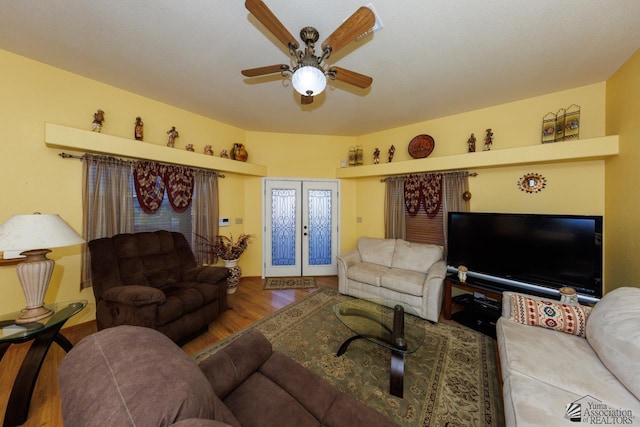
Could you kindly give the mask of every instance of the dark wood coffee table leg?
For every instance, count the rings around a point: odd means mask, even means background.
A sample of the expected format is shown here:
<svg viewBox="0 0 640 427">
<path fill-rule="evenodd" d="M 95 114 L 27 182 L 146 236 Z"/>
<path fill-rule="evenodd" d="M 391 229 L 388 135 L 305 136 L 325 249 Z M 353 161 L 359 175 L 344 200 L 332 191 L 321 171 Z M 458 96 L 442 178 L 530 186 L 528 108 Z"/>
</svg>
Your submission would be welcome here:
<svg viewBox="0 0 640 427">
<path fill-rule="evenodd" d="M 344 341 L 338 350 L 336 356 L 342 356 L 347 350 L 351 342 L 358 339 L 367 338 L 374 338 L 379 341 L 383 341 L 391 345 L 392 349 L 390 369 L 390 394 L 403 399 L 404 369 L 405 355 L 404 353 L 407 349 L 407 344 L 404 335 L 404 308 L 400 305 L 395 305 L 394 310 L 393 329 L 390 330 L 387 326 L 382 323 L 379 324 L 390 332 L 390 337 L 374 336 L 361 334 L 353 336 Z M 378 318 L 363 310 L 353 309 L 343 309 L 342 315 L 352 315 L 367 318 L 379 322 Z"/>
<path fill-rule="evenodd" d="M 390 372 L 390 394 L 402 398 L 403 394 L 404 366 L 404 353 L 396 350 L 407 350 L 407 345 L 404 336 L 404 308 L 397 304 L 394 308 L 394 316 L 392 338 L 392 344 L 395 349 L 392 349 Z"/>
<path fill-rule="evenodd" d="M 52 328 L 42 333 L 35 338 L 24 360 L 16 378 L 9 400 L 4 420 L 4 427 L 23 425 L 27 420 L 31 398 L 40 369 L 47 353 L 51 345 L 54 341 L 60 345 L 65 351 L 69 351 L 72 345 L 66 338 L 58 334 L 62 326 L 62 323 L 57 327 Z"/>
</svg>

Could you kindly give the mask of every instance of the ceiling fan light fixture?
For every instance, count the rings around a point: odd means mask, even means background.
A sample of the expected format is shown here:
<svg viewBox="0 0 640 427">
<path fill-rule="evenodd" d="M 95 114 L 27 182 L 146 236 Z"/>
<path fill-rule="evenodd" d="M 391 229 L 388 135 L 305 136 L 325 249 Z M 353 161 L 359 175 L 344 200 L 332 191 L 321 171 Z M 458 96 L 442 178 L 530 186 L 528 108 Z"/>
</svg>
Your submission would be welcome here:
<svg viewBox="0 0 640 427">
<path fill-rule="evenodd" d="M 311 65 L 304 65 L 295 70 L 292 76 L 292 83 L 295 90 L 302 95 L 309 96 L 315 96 L 323 92 L 327 84 L 327 79 L 323 70 L 318 67 Z"/>
</svg>

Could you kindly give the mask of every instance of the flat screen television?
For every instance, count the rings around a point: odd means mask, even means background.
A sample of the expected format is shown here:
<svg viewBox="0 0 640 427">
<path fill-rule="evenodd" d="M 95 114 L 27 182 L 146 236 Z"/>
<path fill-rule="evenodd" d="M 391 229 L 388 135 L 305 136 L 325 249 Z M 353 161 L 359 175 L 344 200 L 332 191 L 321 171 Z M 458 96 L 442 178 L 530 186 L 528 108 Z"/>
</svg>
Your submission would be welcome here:
<svg viewBox="0 0 640 427">
<path fill-rule="evenodd" d="M 459 212 L 449 212 L 448 217 L 447 258 L 447 269 L 451 272 L 457 272 L 457 266 L 464 265 L 469 269 L 468 276 L 499 288 L 546 295 L 558 296 L 558 289 L 564 286 L 573 287 L 578 293 L 581 301 L 596 302 L 602 295 L 602 268 L 603 258 L 602 241 L 603 221 L 601 216 Z"/>
</svg>

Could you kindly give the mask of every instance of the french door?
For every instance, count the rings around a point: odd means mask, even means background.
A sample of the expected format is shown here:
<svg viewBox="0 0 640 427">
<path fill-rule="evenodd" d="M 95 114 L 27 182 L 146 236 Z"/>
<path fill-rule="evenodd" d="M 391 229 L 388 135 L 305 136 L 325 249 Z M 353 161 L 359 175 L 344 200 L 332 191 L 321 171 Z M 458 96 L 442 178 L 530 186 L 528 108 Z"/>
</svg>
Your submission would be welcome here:
<svg viewBox="0 0 640 427">
<path fill-rule="evenodd" d="M 268 277 L 336 275 L 337 271 L 336 257 L 338 253 L 338 214 L 338 181 L 323 181 L 287 179 L 263 179 L 264 231 L 264 267 L 263 276 Z"/>
</svg>

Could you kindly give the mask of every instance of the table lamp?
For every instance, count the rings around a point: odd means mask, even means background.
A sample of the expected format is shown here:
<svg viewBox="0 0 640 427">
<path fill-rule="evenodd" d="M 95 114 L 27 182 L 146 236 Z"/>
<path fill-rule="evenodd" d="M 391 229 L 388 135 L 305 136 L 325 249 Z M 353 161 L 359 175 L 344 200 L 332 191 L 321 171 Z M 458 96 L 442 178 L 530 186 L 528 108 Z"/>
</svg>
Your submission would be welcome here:
<svg viewBox="0 0 640 427">
<path fill-rule="evenodd" d="M 55 262 L 45 256 L 52 250 L 46 248 L 62 247 L 80 244 L 85 241 L 58 215 L 37 213 L 29 215 L 14 215 L 0 227 L 0 251 L 20 251 L 25 258 L 17 266 L 17 272 L 25 297 L 27 304 L 20 317 L 15 320 L 16 324 L 23 324 L 37 321 L 51 315 L 52 311 L 44 306 L 44 299 L 54 267 Z"/>
</svg>

